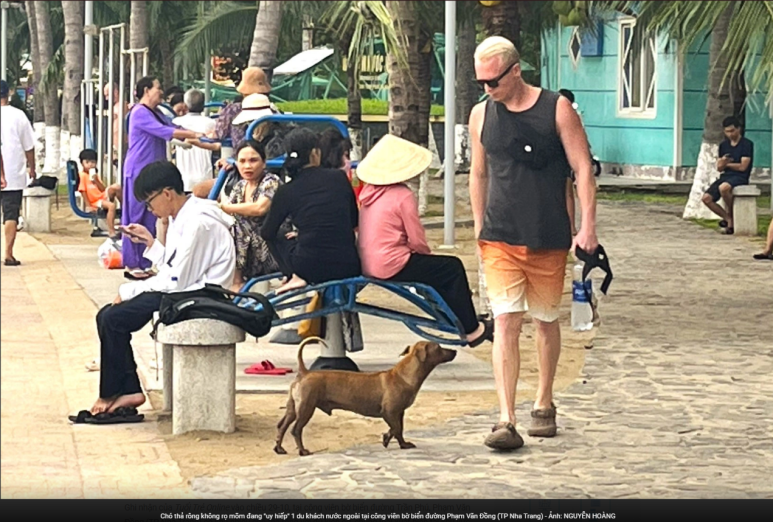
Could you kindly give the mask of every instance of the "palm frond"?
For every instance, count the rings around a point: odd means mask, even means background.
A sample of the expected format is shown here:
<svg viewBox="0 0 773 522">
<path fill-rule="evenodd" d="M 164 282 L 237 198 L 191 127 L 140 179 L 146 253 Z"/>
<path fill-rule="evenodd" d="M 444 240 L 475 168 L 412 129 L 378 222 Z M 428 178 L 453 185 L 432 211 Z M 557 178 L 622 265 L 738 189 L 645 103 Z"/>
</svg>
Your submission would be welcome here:
<svg viewBox="0 0 773 522">
<path fill-rule="evenodd" d="M 349 66 L 354 67 L 354 73 L 357 77 L 360 73 L 362 57 L 373 53 L 376 39 L 381 39 L 387 53 L 394 54 L 401 68 L 408 69 L 407 55 L 405 51 L 407 42 L 405 38 L 395 28 L 391 13 L 381 1 L 336 1 L 331 3 L 328 9 L 322 16 L 321 23 L 325 29 L 336 36 L 340 41 L 349 42 L 347 57 Z"/>
<path fill-rule="evenodd" d="M 204 13 L 197 15 L 191 24 L 182 31 L 182 36 L 178 41 L 175 52 L 179 66 L 186 64 L 200 64 L 205 62 L 209 59 L 211 51 L 223 47 L 236 44 L 244 45 L 248 50 L 254 29 L 257 10 L 257 3 L 249 3 L 229 1 L 215 3 L 211 9 Z"/>
<path fill-rule="evenodd" d="M 127 22 L 127 27 L 130 14 L 130 2 L 116 1 L 94 1 L 94 23 L 98 26 L 103 27 L 123 22 Z"/>
<path fill-rule="evenodd" d="M 693 48 L 707 38 L 722 13 L 732 5 L 733 11 L 727 38 L 721 50 L 729 65 L 722 82 L 727 82 L 741 71 L 754 71 L 746 78 L 749 91 L 767 90 L 769 102 L 773 96 L 773 40 L 769 28 L 773 26 L 773 1 L 743 2 L 721 1 L 709 1 L 701 2 L 681 1 L 659 2 L 650 0 L 637 2 L 631 1 L 598 1 L 593 4 L 622 12 L 635 12 L 640 23 L 652 31 L 661 31 L 678 42 L 684 49 Z"/>
</svg>

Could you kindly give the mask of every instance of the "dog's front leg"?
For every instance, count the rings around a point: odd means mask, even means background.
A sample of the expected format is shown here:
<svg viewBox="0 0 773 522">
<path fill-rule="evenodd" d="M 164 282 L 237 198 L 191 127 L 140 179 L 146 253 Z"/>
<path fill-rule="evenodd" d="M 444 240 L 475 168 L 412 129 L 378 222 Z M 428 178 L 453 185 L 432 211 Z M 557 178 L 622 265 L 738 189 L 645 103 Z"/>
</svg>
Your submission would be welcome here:
<svg viewBox="0 0 773 522">
<path fill-rule="evenodd" d="M 385 415 L 384 419 L 390 427 L 389 433 L 384 435 L 384 446 L 387 446 L 392 437 L 396 438 L 401 449 L 411 449 L 417 447 L 412 443 L 405 441 L 403 437 L 403 431 L 404 409 L 398 413 L 391 412 Z"/>
</svg>

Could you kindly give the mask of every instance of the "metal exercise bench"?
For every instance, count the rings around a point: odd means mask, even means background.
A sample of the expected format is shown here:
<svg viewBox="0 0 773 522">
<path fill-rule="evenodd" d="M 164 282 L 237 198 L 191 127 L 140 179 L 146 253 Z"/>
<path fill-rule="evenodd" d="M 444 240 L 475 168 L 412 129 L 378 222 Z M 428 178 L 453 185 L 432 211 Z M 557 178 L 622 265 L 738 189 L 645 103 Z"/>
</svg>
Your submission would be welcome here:
<svg viewBox="0 0 773 522">
<path fill-rule="evenodd" d="M 85 219 L 89 219 L 92 223 L 92 228 L 91 237 L 103 237 L 108 236 L 106 232 L 100 229 L 98 225 L 99 219 L 105 219 L 107 215 L 106 211 L 102 209 L 96 209 L 92 212 L 85 209 L 87 201 L 83 201 L 84 209 L 78 205 L 76 196 L 78 192 L 80 181 L 78 165 L 75 161 L 71 160 L 66 164 L 68 187 L 68 201 L 75 215 Z M 119 208 L 116 213 L 116 217 L 121 217 L 121 209 Z"/>
<path fill-rule="evenodd" d="M 410 330 L 425 339 L 446 345 L 463 346 L 467 344 L 461 323 L 436 290 L 427 285 L 416 283 L 401 283 L 361 277 L 347 279 L 312 285 L 277 295 L 273 291 L 266 294 L 276 311 L 293 309 L 311 302 L 310 292 L 322 292 L 323 306 L 314 312 L 303 312 L 278 319 L 271 323 L 274 327 L 303 320 L 324 317 L 326 322 L 324 337 L 328 346 L 321 348 L 320 357 L 312 364 L 311 369 L 332 369 L 357 370 L 355 363 L 346 356 L 343 327 L 342 312 L 352 312 L 366 314 L 401 322 Z M 425 316 L 394 310 L 358 301 L 357 297 L 360 291 L 369 285 L 378 287 L 411 304 L 420 310 Z M 281 278 L 281 274 L 272 274 L 249 280 L 241 289 L 248 292 L 255 284 Z M 258 311 L 261 305 L 250 301 L 237 299 L 238 305 Z M 447 334 L 452 337 L 441 337 L 431 331 Z"/>
<path fill-rule="evenodd" d="M 436 290 L 426 285 L 417 283 L 400 283 L 362 277 L 358 277 L 309 286 L 278 295 L 271 292 L 265 293 L 277 312 L 292 309 L 299 310 L 312 299 L 306 295 L 311 292 L 322 292 L 323 304 L 322 308 L 313 312 L 300 311 L 273 321 L 274 327 L 314 318 L 326 317 L 325 337 L 328 347 L 322 346 L 320 357 L 311 365 L 312 369 L 334 369 L 357 370 L 356 364 L 346 356 L 344 338 L 342 312 L 362 313 L 401 322 L 418 335 L 428 340 L 448 345 L 463 346 L 467 344 L 461 323 Z M 368 285 L 376 286 L 410 303 L 424 313 L 424 317 L 372 305 L 357 300 L 357 294 Z M 348 129 L 340 120 L 329 116 L 276 114 L 262 117 L 251 123 L 245 135 L 250 137 L 258 125 L 266 121 L 329 124 L 338 129 L 344 137 L 348 137 Z M 254 285 L 263 284 L 265 290 L 269 281 L 282 278 L 281 274 L 272 274 L 251 279 L 243 286 L 242 291 L 249 291 Z M 217 199 L 227 178 L 227 171 L 222 169 L 209 195 L 209 199 Z M 278 157 L 265 161 L 268 168 L 277 169 L 282 167 L 285 157 Z M 440 337 L 427 330 L 450 334 L 454 338 Z M 257 307 L 256 303 L 240 302 L 243 307 Z"/>
</svg>

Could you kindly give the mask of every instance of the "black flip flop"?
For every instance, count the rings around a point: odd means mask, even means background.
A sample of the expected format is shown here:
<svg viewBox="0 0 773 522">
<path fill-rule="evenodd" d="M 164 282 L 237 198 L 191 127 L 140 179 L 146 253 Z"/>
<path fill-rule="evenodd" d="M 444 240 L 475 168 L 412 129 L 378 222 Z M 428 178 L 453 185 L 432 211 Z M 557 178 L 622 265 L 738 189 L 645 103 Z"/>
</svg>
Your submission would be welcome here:
<svg viewBox="0 0 773 522">
<path fill-rule="evenodd" d="M 755 254 L 753 255 L 753 259 L 758 260 L 768 260 L 773 261 L 773 253 L 769 254 L 759 253 L 761 254 Z"/>
<path fill-rule="evenodd" d="M 21 262 L 14 258 L 6 258 L 4 261 L 4 265 L 7 266 L 17 266 L 21 265 Z"/>
<path fill-rule="evenodd" d="M 125 407 L 121 407 L 112 412 L 106 412 L 93 415 L 87 410 L 80 411 L 77 416 L 69 416 L 68 418 L 71 422 L 79 424 L 106 424 L 133 423 L 142 422 L 144 419 L 144 414 L 137 414 L 136 408 Z"/>
<path fill-rule="evenodd" d="M 728 226 L 728 222 L 725 220 L 721 220 L 718 225 L 721 228 L 725 228 Z"/>
</svg>

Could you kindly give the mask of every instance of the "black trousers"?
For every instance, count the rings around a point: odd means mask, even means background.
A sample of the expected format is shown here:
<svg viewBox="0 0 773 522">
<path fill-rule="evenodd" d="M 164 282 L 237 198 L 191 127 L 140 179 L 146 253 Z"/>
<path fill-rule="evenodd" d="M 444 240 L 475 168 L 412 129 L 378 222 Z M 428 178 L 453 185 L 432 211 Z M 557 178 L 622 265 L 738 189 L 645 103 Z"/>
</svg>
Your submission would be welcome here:
<svg viewBox="0 0 773 522">
<path fill-rule="evenodd" d="M 275 240 L 267 242 L 270 253 L 277 262 L 282 273 L 286 277 L 291 277 L 294 273 L 310 284 L 317 284 L 335 280 L 345 279 L 361 275 L 361 267 L 358 259 L 354 262 L 323 263 L 316 259 L 302 257 L 297 255 L 297 240 L 278 236 Z"/>
<path fill-rule="evenodd" d="M 399 282 L 413 282 L 425 284 L 435 289 L 449 306 L 460 321 L 466 334 L 472 333 L 479 325 L 472 300 L 472 296 L 464 267 L 460 259 L 452 256 L 436 255 L 426 255 L 413 253 L 404 268 L 389 280 Z"/>
<path fill-rule="evenodd" d="M 140 294 L 132 299 L 116 305 L 107 305 L 99 311 L 96 318 L 98 334 L 100 339 L 100 383 L 99 396 L 103 399 L 142 392 L 131 345 L 132 333 L 142 329 L 152 318 L 154 312 L 158 311 L 163 294 L 159 292 L 150 292 Z"/>
</svg>

